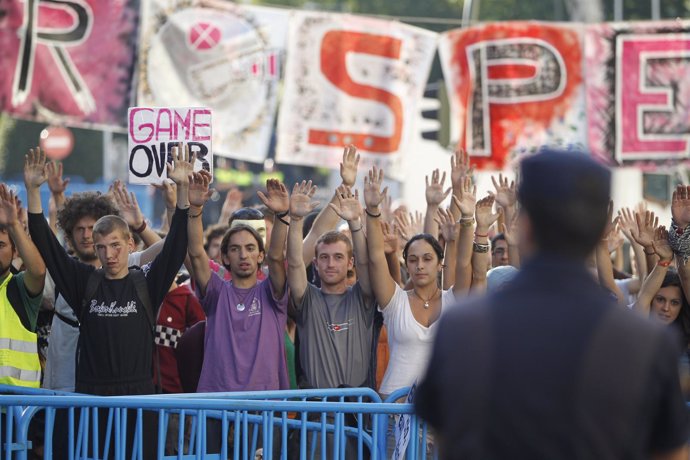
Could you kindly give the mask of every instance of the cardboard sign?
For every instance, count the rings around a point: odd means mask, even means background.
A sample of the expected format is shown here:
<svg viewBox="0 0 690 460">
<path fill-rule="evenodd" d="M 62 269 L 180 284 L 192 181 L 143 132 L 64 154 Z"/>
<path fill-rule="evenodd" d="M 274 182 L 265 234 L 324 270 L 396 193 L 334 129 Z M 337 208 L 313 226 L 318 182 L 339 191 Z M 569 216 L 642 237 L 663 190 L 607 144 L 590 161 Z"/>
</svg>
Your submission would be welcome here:
<svg viewBox="0 0 690 460">
<path fill-rule="evenodd" d="M 129 182 L 133 184 L 159 184 L 167 177 L 166 163 L 171 161 L 172 148 L 180 143 L 188 144 L 191 152 L 196 153 L 195 172 L 204 169 L 212 173 L 212 151 L 211 147 L 212 129 L 212 114 L 209 108 L 131 107 L 128 112 L 128 154 Z"/>
</svg>

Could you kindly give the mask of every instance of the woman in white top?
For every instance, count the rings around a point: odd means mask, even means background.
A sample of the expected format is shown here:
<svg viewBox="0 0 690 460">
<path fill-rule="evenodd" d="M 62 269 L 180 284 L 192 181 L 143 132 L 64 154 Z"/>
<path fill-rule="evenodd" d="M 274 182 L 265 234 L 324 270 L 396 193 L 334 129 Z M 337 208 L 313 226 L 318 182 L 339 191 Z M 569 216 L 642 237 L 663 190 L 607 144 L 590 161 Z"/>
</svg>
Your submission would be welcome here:
<svg viewBox="0 0 690 460">
<path fill-rule="evenodd" d="M 438 319 L 443 311 L 455 301 L 455 294 L 465 293 L 471 281 L 471 269 L 472 241 L 474 226 L 475 195 L 468 178 L 453 199 L 457 213 L 463 215 L 459 222 L 459 241 L 456 245 L 456 232 L 452 232 L 446 243 L 446 250 L 457 262 L 453 277 L 454 287 L 444 292 L 439 286 L 438 277 L 443 268 L 443 250 L 437 240 L 430 234 L 420 234 L 411 238 L 404 248 L 403 257 L 413 288 L 407 291 L 399 287 L 390 274 L 385 256 L 379 206 L 386 193 L 381 191 L 383 173 L 374 167 L 364 179 L 364 195 L 366 206 L 366 220 L 371 284 L 387 329 L 390 354 L 389 362 L 379 392 L 383 395 L 387 395 L 400 388 L 410 386 L 423 376 L 431 351 Z"/>
</svg>

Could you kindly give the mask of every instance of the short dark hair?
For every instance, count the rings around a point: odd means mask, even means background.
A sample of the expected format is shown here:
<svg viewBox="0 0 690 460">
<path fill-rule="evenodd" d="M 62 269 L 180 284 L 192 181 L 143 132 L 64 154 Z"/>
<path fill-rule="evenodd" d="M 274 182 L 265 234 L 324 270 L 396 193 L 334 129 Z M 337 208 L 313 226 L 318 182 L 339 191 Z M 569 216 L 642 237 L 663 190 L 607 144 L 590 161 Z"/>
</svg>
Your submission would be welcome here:
<svg viewBox="0 0 690 460">
<path fill-rule="evenodd" d="M 489 241 L 491 241 L 491 245 L 492 253 L 494 249 L 497 242 L 500 241 L 506 241 L 506 239 L 504 233 L 498 233 Z"/>
<path fill-rule="evenodd" d="M 208 227 L 204 233 L 204 249 L 208 251 L 209 242 L 217 238 L 224 236 L 228 229 L 228 225 L 222 224 L 215 224 Z"/>
<path fill-rule="evenodd" d="M 416 241 L 421 240 L 426 241 L 431 246 L 438 258 L 440 263 L 443 259 L 443 249 L 437 239 L 430 234 L 426 233 L 415 234 L 412 238 L 411 237 L 405 245 L 403 251 L 403 257 L 405 264 L 407 264 L 408 250 L 412 243 Z"/>
<path fill-rule="evenodd" d="M 84 192 L 72 194 L 65 202 L 63 207 L 58 211 L 57 216 L 58 225 L 63 231 L 68 239 L 72 240 L 72 232 L 77 222 L 84 217 L 92 217 L 95 221 L 106 215 L 115 215 L 119 216 L 119 210 L 109 197 L 98 192 Z"/>
<path fill-rule="evenodd" d="M 244 224 L 239 224 L 235 226 L 228 229 L 222 239 L 221 244 L 221 254 L 226 256 L 229 246 L 230 240 L 233 235 L 242 231 L 246 231 L 250 233 L 254 238 L 257 242 L 258 247 L 260 252 L 265 252 L 265 248 L 264 244 L 263 239 L 259 233 L 254 228 Z M 224 264 L 223 264 L 226 269 L 230 271 L 230 267 Z"/>
<path fill-rule="evenodd" d="M 320 244 L 332 244 L 336 243 L 340 241 L 346 244 L 347 250 L 347 257 L 353 257 L 353 248 L 351 240 L 344 234 L 338 231 L 330 231 L 321 235 L 316 242 L 315 247 L 315 255 L 318 256 L 318 248 Z"/>
<path fill-rule="evenodd" d="M 549 149 L 543 149 L 540 153 L 523 159 L 521 166 L 521 180 L 518 190 L 518 196 L 522 205 L 521 212 L 525 212 L 532 224 L 535 242 L 539 251 L 572 259 L 584 259 L 591 253 L 602 236 L 607 220 L 610 192 L 611 173 L 607 168 L 599 164 L 584 152 L 567 152 Z"/>
</svg>

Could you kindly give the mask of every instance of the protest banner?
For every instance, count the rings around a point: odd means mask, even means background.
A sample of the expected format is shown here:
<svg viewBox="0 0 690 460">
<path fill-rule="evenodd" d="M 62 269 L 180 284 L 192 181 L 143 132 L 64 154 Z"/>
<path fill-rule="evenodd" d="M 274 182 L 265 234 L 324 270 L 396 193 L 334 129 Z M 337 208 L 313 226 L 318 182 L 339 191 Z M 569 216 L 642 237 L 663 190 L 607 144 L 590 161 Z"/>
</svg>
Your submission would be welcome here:
<svg viewBox="0 0 690 460">
<path fill-rule="evenodd" d="M 212 126 L 212 114 L 209 108 L 131 107 L 128 113 L 128 152 L 129 182 L 133 184 L 159 184 L 167 177 L 166 163 L 171 161 L 172 148 L 180 143 L 188 144 L 191 152 L 196 153 L 195 171 L 204 169 L 212 173 L 213 162 L 211 146 Z"/>
<path fill-rule="evenodd" d="M 589 147 L 595 155 L 609 160 L 614 159 L 619 163 L 649 160 L 687 159 L 690 153 L 690 21 L 665 21 L 664 22 L 608 23 L 588 26 L 586 37 L 586 65 Z"/>
<path fill-rule="evenodd" d="M 136 2 L 87 0 L 60 2 L 26 0 L 3 2 L 0 26 L 0 111 L 28 119 L 75 125 L 110 125 L 125 126 L 127 109 L 130 105 L 131 86 L 138 26 L 138 6 Z"/>
<path fill-rule="evenodd" d="M 191 2 L 180 0 L 167 1 L 151 0 L 142 4 L 142 35 L 139 67 L 138 106 L 166 106 L 179 105 L 208 107 L 213 110 L 213 136 L 214 154 L 254 162 L 263 162 L 267 155 L 275 120 L 281 60 L 284 53 L 289 11 L 280 9 L 241 5 L 220 1 Z"/>
<path fill-rule="evenodd" d="M 575 26 L 534 22 L 504 22 L 454 30 L 442 35 L 440 53 L 451 109 L 451 141 L 468 150 L 479 168 L 490 169 L 501 169 L 522 153 L 533 151 L 544 145 L 581 148 L 586 146 L 586 127 L 585 94 L 582 72 L 582 50 L 580 26 Z"/>
<path fill-rule="evenodd" d="M 421 99 L 436 47 L 436 33 L 395 22 L 341 14 L 296 12 L 290 23 L 283 99 L 279 116 L 276 153 L 276 162 L 338 168 L 344 145 L 351 144 L 357 146 L 362 157 L 360 167 L 366 169 L 375 164 L 385 169 L 389 177 L 403 179 L 405 154 L 419 153 L 410 151 L 410 140 L 419 134 L 415 128 Z"/>
</svg>

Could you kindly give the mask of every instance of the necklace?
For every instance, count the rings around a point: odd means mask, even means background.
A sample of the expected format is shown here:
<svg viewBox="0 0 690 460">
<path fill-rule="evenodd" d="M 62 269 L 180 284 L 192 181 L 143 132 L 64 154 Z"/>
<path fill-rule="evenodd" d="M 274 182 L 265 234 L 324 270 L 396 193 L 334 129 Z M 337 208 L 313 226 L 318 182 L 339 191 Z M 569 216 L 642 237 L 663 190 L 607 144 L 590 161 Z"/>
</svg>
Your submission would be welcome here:
<svg viewBox="0 0 690 460">
<path fill-rule="evenodd" d="M 425 310 L 430 308 L 430 301 L 434 299 L 439 290 L 438 286 L 437 285 L 436 289 L 432 295 L 427 299 L 422 298 L 413 287 L 413 292 L 417 298 L 418 298 L 424 302 L 423 306 L 424 306 Z"/>
<path fill-rule="evenodd" d="M 245 310 L 246 308 L 245 301 L 247 297 L 251 292 L 251 287 L 249 292 L 245 293 L 244 297 L 240 297 L 240 293 L 236 290 L 239 289 L 235 286 L 236 287 L 235 294 L 240 298 L 240 302 L 236 304 L 236 307 L 237 311 L 241 312 Z"/>
</svg>

